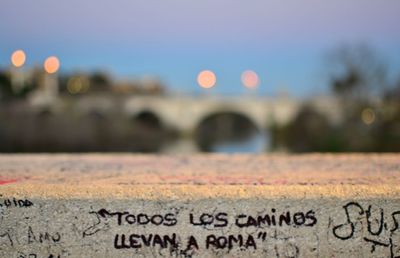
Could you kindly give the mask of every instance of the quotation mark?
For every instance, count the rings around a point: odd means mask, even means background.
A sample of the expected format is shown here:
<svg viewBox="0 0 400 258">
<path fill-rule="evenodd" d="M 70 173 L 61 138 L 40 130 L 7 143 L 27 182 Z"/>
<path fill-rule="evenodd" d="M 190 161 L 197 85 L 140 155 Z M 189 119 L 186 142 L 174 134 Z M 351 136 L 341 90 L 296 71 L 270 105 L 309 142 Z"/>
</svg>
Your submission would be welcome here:
<svg viewBox="0 0 400 258">
<path fill-rule="evenodd" d="M 265 241 L 267 236 L 267 233 L 265 232 L 259 232 L 257 238 L 263 240 L 261 241 Z"/>
</svg>

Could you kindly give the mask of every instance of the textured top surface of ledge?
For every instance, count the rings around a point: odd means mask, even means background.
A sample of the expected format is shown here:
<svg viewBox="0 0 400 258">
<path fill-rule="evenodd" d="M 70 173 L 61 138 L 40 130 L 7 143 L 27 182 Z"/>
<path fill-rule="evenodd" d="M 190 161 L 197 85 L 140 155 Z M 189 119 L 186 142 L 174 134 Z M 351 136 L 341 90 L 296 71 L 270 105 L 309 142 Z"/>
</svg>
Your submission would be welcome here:
<svg viewBox="0 0 400 258">
<path fill-rule="evenodd" d="M 220 196 L 238 198 L 263 197 L 319 197 L 323 196 L 340 197 L 358 197 L 389 196 L 398 198 L 400 194 L 400 154 L 351 154 L 329 155 L 325 154 L 289 155 L 227 155 L 219 154 L 180 156 L 113 154 L 52 154 L 24 155 L 0 155 L 0 195 L 26 195 L 44 197 L 75 198 L 97 197 L 102 198 L 113 197 L 160 198 L 191 198 Z"/>
</svg>

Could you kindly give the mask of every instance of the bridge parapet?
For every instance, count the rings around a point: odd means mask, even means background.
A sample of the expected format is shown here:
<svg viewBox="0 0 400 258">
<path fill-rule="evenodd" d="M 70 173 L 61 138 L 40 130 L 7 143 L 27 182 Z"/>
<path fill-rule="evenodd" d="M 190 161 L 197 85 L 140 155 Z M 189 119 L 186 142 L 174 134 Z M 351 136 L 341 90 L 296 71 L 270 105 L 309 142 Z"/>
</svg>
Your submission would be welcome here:
<svg viewBox="0 0 400 258">
<path fill-rule="evenodd" d="M 115 155 L 90 154 L 86 155 L 0 155 L 0 257 L 41 257 L 52 258 L 73 257 L 297 257 L 400 257 L 400 154 L 300 155 L 202 155 L 180 156 L 140 155 L 119 154 Z"/>
</svg>

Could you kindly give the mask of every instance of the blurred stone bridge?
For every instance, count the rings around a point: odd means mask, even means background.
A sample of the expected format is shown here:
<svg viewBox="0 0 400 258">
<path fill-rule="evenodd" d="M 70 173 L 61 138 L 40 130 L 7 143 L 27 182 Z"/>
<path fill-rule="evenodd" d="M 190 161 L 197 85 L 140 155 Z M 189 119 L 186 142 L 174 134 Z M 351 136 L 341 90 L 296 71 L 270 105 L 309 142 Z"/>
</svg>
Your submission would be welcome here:
<svg viewBox="0 0 400 258">
<path fill-rule="evenodd" d="M 296 115 L 303 103 L 301 101 L 286 97 L 273 98 L 269 97 L 244 96 L 242 97 L 216 97 L 211 96 L 205 97 L 181 97 L 161 96 L 157 97 L 151 96 L 129 97 L 123 104 L 124 111 L 130 116 L 135 117 L 144 113 L 151 114 L 158 118 L 162 125 L 174 128 L 183 132 L 193 132 L 207 118 L 213 115 L 226 114 L 231 114 L 240 115 L 246 118 L 254 124 L 259 130 L 263 131 L 271 125 L 284 125 L 291 121 Z M 323 98 L 319 98 L 311 101 L 311 104 L 317 108 L 322 113 L 327 115 L 331 121 L 340 119 L 339 109 L 336 102 L 330 99 Z"/>
<path fill-rule="evenodd" d="M 149 114 L 156 118 L 160 121 L 161 125 L 179 130 L 179 131 L 191 133 L 207 118 L 213 115 L 224 114 L 231 114 L 243 116 L 253 123 L 260 131 L 265 131 L 270 125 L 284 125 L 291 121 L 296 115 L 304 101 L 302 101 L 287 97 L 274 98 L 270 97 L 246 96 L 231 97 L 209 96 L 201 96 L 197 97 L 189 96 L 131 96 L 116 102 L 112 98 L 106 97 L 84 98 L 80 100 L 78 106 L 88 112 L 96 110 L 102 112 L 106 112 L 111 109 L 116 108 L 116 106 L 129 116 L 134 118 L 143 114 Z M 334 121 L 340 119 L 340 110 L 336 102 L 332 99 L 319 97 L 308 101 L 322 113 L 327 115 L 328 119 Z"/>
<path fill-rule="evenodd" d="M 330 122 L 337 123 L 341 121 L 341 108 L 334 99 L 327 97 L 321 97 L 304 100 L 284 96 L 272 97 L 246 95 L 238 96 L 184 96 L 172 95 L 152 96 L 98 93 L 78 96 L 64 94 L 50 101 L 40 103 L 31 101 L 29 105 L 18 107 L 9 119 L 17 121 L 4 129 L 4 139 L 14 139 L 21 143 L 21 148 L 25 148 L 25 142 L 32 142 L 31 146 L 42 146 L 40 135 L 45 135 L 45 140 L 59 149 L 64 150 L 69 146 L 70 150 L 90 150 L 98 148 L 121 150 L 180 152 L 188 153 L 199 149 L 203 151 L 219 151 L 238 149 L 248 152 L 258 152 L 269 150 L 270 144 L 270 131 L 273 126 L 284 126 L 295 119 L 302 107 L 306 104 L 326 117 Z M 57 137 L 61 134 L 67 137 Z"/>
<path fill-rule="evenodd" d="M 121 112 L 133 119 L 143 115 L 150 116 L 159 121 L 162 126 L 175 129 L 182 132 L 190 133 L 195 131 L 201 123 L 211 116 L 229 114 L 235 115 L 243 117 L 255 126 L 259 131 L 264 131 L 272 125 L 282 126 L 294 119 L 301 107 L 306 101 L 287 97 L 235 96 L 237 97 L 211 96 L 130 96 L 89 95 L 78 98 L 61 98 L 65 101 L 58 101 L 53 102 L 52 109 L 54 113 L 61 113 L 65 112 L 63 107 L 74 108 L 78 113 L 89 114 L 93 113 L 100 114 L 109 114 L 114 111 Z M 326 116 L 331 122 L 340 121 L 340 109 L 337 102 L 333 99 L 328 97 L 320 97 L 312 99 L 308 99 L 307 103 Z"/>
</svg>

